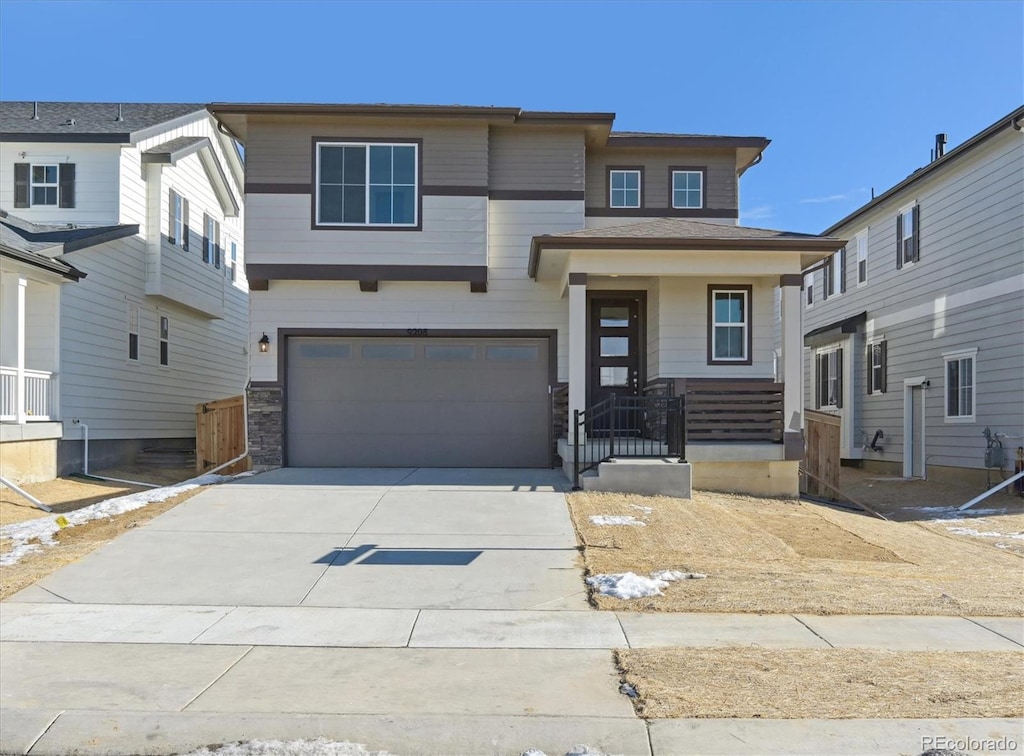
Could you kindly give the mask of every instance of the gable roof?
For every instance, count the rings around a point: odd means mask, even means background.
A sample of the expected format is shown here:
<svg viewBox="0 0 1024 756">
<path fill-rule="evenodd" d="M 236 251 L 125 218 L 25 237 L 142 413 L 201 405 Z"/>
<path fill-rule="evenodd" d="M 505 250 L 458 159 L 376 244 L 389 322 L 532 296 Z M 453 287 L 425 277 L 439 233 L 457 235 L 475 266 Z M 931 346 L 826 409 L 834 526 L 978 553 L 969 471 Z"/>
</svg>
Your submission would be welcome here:
<svg viewBox="0 0 1024 756">
<path fill-rule="evenodd" d="M 30 253 L 52 260 L 60 255 L 84 249 L 121 238 L 134 235 L 139 232 L 139 224 L 126 224 L 90 227 L 70 227 L 66 225 L 49 225 L 37 224 L 11 215 L 0 208 L 0 242 L 7 251 Z"/>
<path fill-rule="evenodd" d="M 146 131 L 179 119 L 194 117 L 206 109 L 203 104 L 175 103 L 120 103 L 4 101 L 0 104 L 0 139 L 12 141 L 68 141 L 118 143 L 131 143 L 144 136 Z"/>
<path fill-rule="evenodd" d="M 943 156 L 916 170 L 905 179 L 828 228 L 822 233 L 832 234 L 842 227 L 874 209 L 908 187 L 912 186 L 965 156 L 997 135 L 1011 128 L 1024 132 L 1024 106 L 1020 106 Z"/>
</svg>

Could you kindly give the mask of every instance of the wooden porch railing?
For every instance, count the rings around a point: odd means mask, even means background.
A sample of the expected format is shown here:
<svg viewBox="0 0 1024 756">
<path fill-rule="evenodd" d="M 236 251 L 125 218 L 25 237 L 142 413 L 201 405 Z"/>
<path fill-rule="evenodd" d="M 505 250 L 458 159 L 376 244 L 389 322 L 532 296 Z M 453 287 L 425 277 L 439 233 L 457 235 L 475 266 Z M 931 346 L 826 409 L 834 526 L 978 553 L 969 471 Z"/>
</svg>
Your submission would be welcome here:
<svg viewBox="0 0 1024 756">
<path fill-rule="evenodd" d="M 770 381 L 751 381 L 708 379 L 676 379 L 676 393 L 685 396 L 687 422 L 686 429 L 687 437 L 691 443 L 715 441 L 736 442 L 782 442 L 784 430 L 784 384 Z"/>
<path fill-rule="evenodd" d="M 24 374 L 24 382 L 21 394 L 25 419 L 31 421 L 48 421 L 54 419 L 53 387 L 56 374 L 46 371 L 25 369 Z M 20 413 L 18 403 L 18 370 L 10 367 L 0 367 L 0 419 L 7 421 L 18 421 Z"/>
</svg>

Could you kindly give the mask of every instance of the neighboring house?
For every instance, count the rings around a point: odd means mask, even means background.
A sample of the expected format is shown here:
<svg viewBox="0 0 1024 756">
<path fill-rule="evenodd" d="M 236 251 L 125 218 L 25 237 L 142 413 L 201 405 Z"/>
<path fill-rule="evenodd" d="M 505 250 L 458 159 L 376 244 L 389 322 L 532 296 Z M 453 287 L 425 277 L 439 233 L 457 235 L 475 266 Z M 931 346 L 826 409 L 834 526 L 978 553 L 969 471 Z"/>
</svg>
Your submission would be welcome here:
<svg viewBox="0 0 1024 756">
<path fill-rule="evenodd" d="M 934 160 L 824 232 L 850 240 L 845 249 L 806 271 L 804 313 L 808 406 L 842 416 L 841 458 L 875 463 L 879 469 L 912 478 L 985 467 L 989 442 L 983 432 L 988 428 L 994 447 L 1004 446 L 1002 471 L 1013 472 L 1015 448 L 1024 444 L 1024 156 L 1024 108 L 1020 108 L 944 155 L 945 134 L 937 136 Z"/>
<path fill-rule="evenodd" d="M 248 292 L 242 264 L 244 167 L 233 139 L 221 132 L 203 105 L 155 104 L 3 102 L 0 106 L 0 373 L 3 377 L 0 439 L 4 476 L 28 483 L 83 469 L 85 425 L 88 429 L 90 469 L 134 461 L 137 451 L 150 447 L 187 448 L 195 443 L 195 404 L 242 393 L 247 380 Z"/>
<path fill-rule="evenodd" d="M 841 240 L 738 227 L 738 181 L 769 144 L 765 138 L 612 132 L 613 113 L 528 112 L 517 108 L 446 106 L 215 104 L 208 107 L 228 132 L 246 144 L 247 272 L 252 287 L 250 345 L 263 341 L 264 351 L 253 351 L 249 397 L 250 443 L 255 465 L 324 466 L 435 466 L 538 467 L 572 461 L 574 411 L 590 412 L 606 397 L 661 397 L 698 391 L 759 404 L 753 430 L 741 426 L 753 413 L 728 407 L 698 429 L 692 416 L 686 453 L 697 486 L 796 494 L 801 442 L 800 271 L 841 247 Z M 652 405 L 591 429 L 590 444 L 650 435 Z M 782 285 L 784 386 L 774 383 L 775 296 Z M 647 450 L 660 450 L 663 438 L 650 438 Z"/>
</svg>

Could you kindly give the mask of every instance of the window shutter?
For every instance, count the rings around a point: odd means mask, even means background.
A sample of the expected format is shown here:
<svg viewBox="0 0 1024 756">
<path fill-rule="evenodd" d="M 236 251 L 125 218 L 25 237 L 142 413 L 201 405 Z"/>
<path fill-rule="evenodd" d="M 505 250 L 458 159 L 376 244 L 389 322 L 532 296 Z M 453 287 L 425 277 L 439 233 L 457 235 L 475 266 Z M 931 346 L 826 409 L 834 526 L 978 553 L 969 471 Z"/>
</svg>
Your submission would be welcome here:
<svg viewBox="0 0 1024 756">
<path fill-rule="evenodd" d="M 887 341 L 882 341 L 879 346 L 881 351 L 881 371 L 880 384 L 877 388 L 883 393 L 885 393 L 887 389 Z"/>
<path fill-rule="evenodd" d="M 816 353 L 815 358 L 815 377 L 814 386 L 815 408 L 820 409 L 822 402 L 821 398 L 822 392 L 822 355 Z"/>
<path fill-rule="evenodd" d="M 823 282 L 822 301 L 828 300 L 828 298 L 832 280 L 832 259 L 830 256 L 825 262 L 823 268 Z"/>
<path fill-rule="evenodd" d="M 902 248 L 903 244 L 902 227 L 902 215 L 897 212 L 896 219 L 896 268 L 901 269 L 903 265 L 903 253 Z"/>
<path fill-rule="evenodd" d="M 59 208 L 75 208 L 75 164 L 67 163 L 59 164 Z"/>
<path fill-rule="evenodd" d="M 209 235 L 209 222 L 210 220 L 208 215 L 204 213 L 203 218 L 203 239 L 202 243 L 201 256 L 204 262 L 212 262 L 209 258 L 209 244 L 210 240 Z"/>
<path fill-rule="evenodd" d="M 168 239 L 171 244 L 176 244 L 178 240 L 175 237 L 175 228 L 176 224 L 175 211 L 177 193 L 173 190 L 169 191 L 168 213 L 169 217 L 169 226 Z"/>
<path fill-rule="evenodd" d="M 912 210 L 912 224 L 914 237 L 913 241 L 912 258 L 915 262 L 919 260 L 920 254 L 920 209 L 919 205 L 915 205 Z"/>
<path fill-rule="evenodd" d="M 837 353 L 836 365 L 837 371 L 837 391 L 836 404 L 837 408 L 843 408 L 843 348 L 838 348 Z"/>
<path fill-rule="evenodd" d="M 183 249 L 187 251 L 189 247 L 190 232 L 189 225 L 189 204 L 187 199 L 183 198 L 182 200 L 183 212 L 183 227 L 181 244 Z"/>
<path fill-rule="evenodd" d="M 214 245 L 214 264 L 216 269 L 220 269 L 222 262 L 222 248 L 220 244 L 221 238 L 221 230 L 219 222 L 215 222 L 214 225 L 215 234 Z"/>
<path fill-rule="evenodd" d="M 874 389 L 873 384 L 873 359 L 875 346 L 868 343 L 866 353 L 866 379 L 866 392 L 868 395 L 872 395 Z"/>
<path fill-rule="evenodd" d="M 839 251 L 840 285 L 839 289 L 840 293 L 845 293 L 846 289 L 846 247 L 844 247 Z"/>
<path fill-rule="evenodd" d="M 27 163 L 15 163 L 14 170 L 15 183 L 14 208 L 26 208 L 30 207 L 29 198 L 29 179 L 30 165 Z"/>
</svg>

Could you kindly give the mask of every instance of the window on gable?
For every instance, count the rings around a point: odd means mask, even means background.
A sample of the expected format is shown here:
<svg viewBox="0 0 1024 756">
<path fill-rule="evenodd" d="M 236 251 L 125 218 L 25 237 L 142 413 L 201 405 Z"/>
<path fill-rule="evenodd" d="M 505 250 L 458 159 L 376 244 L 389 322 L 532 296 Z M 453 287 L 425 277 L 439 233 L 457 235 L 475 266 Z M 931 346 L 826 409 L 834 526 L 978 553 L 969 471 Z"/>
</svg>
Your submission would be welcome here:
<svg viewBox="0 0 1024 756">
<path fill-rule="evenodd" d="M 317 167 L 316 218 L 319 226 L 417 227 L 419 221 L 419 143 L 350 143 L 332 142 L 317 144 Z"/>
<path fill-rule="evenodd" d="M 896 252 L 897 258 L 897 270 L 908 264 L 920 260 L 920 208 L 917 204 L 898 214 L 896 220 L 897 226 L 896 230 L 897 246 Z"/>
<path fill-rule="evenodd" d="M 887 343 L 884 339 L 867 345 L 867 394 L 885 393 L 887 388 Z"/>
<path fill-rule="evenodd" d="M 140 310 L 139 306 L 135 304 L 128 304 L 128 359 L 131 361 L 138 361 L 139 357 L 139 340 Z"/>
<path fill-rule="evenodd" d="M 857 267 L 858 285 L 865 283 L 867 276 L 867 256 L 868 246 L 867 231 L 858 236 L 856 240 L 857 256 Z"/>
<path fill-rule="evenodd" d="M 184 250 L 188 250 L 189 229 L 188 208 L 188 201 L 172 189 L 169 193 L 169 205 L 168 209 L 169 223 L 169 231 L 168 238 L 171 244 L 177 245 Z"/>
<path fill-rule="evenodd" d="M 820 408 L 831 408 L 840 409 L 843 405 L 842 395 L 843 391 L 843 348 L 837 347 L 819 351 L 816 356 L 815 383 L 815 407 Z"/>
<path fill-rule="evenodd" d="M 708 364 L 751 364 L 751 287 L 736 287 L 732 288 L 709 286 Z"/>
<path fill-rule="evenodd" d="M 14 168 L 14 208 L 46 207 L 75 208 L 75 163 L 45 164 L 15 163 Z"/>
<path fill-rule="evenodd" d="M 159 357 L 160 365 L 165 366 L 169 365 L 169 317 L 161 316 L 159 320 Z"/>
<path fill-rule="evenodd" d="M 704 172 L 700 170 L 673 170 L 671 191 L 672 201 L 672 207 L 678 209 L 698 209 L 704 206 L 703 192 L 704 188 Z"/>
<path fill-rule="evenodd" d="M 614 169 L 609 171 L 609 208 L 641 208 L 641 171 L 637 169 Z"/>
<path fill-rule="evenodd" d="M 956 352 L 944 353 L 945 369 L 945 419 L 950 420 L 958 420 L 962 421 L 975 420 L 975 362 L 977 349 Z"/>
</svg>

